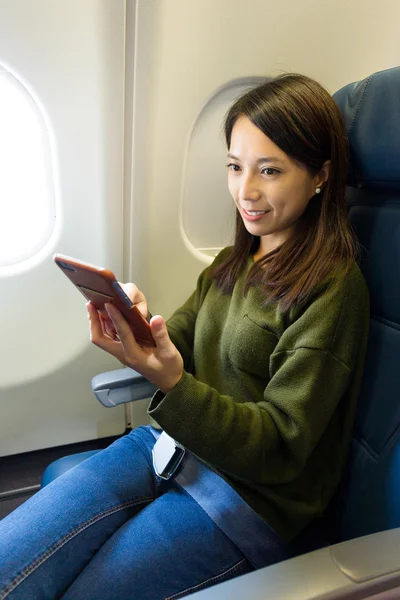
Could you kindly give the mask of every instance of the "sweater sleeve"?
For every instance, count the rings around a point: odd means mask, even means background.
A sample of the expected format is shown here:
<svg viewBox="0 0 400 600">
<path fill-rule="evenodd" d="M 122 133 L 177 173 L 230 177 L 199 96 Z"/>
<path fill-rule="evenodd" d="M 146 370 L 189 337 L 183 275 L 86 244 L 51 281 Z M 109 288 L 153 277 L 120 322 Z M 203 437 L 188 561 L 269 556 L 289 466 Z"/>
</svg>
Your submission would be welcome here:
<svg viewBox="0 0 400 600">
<path fill-rule="evenodd" d="M 350 293 L 336 292 L 320 295 L 282 335 L 269 361 L 269 381 L 259 402 L 250 401 L 239 392 L 235 397 L 222 394 L 186 372 L 173 390 L 164 396 L 158 391 L 150 404 L 149 413 L 168 433 L 199 457 L 229 477 L 257 484 L 272 484 L 290 481 L 301 470 L 318 443 L 349 385 L 354 368 L 365 350 L 369 316 L 367 290 L 362 286 L 356 286 Z"/>
</svg>

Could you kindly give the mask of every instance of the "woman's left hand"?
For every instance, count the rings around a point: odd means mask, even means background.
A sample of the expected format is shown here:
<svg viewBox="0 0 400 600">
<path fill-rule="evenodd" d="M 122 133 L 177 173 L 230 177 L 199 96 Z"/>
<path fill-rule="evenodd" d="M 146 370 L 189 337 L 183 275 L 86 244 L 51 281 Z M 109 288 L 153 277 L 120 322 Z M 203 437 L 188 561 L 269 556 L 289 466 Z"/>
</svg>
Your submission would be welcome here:
<svg viewBox="0 0 400 600">
<path fill-rule="evenodd" d="M 165 322 L 161 316 L 153 316 L 150 322 L 151 332 L 157 347 L 141 347 L 136 341 L 129 325 L 118 309 L 110 304 L 105 305 L 107 312 L 115 328 L 119 339 L 114 339 L 108 333 L 103 320 L 92 303 L 88 302 L 87 307 L 90 325 L 90 339 L 95 345 L 116 357 L 120 362 L 137 371 L 159 388 L 162 392 L 167 393 L 176 385 L 183 375 L 183 360 L 178 350 L 170 340 Z"/>
</svg>

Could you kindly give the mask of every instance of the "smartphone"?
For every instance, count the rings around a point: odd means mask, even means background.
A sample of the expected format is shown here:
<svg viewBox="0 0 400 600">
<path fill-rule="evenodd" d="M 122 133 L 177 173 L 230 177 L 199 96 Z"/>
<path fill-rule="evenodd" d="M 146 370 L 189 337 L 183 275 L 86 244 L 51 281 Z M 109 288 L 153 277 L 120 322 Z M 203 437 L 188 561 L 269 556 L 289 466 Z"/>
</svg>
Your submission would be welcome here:
<svg viewBox="0 0 400 600">
<path fill-rule="evenodd" d="M 125 293 L 113 274 L 110 270 L 95 266 L 62 254 L 54 254 L 54 261 L 63 272 L 72 282 L 87 300 L 91 302 L 105 319 L 110 320 L 105 307 L 105 303 L 110 303 L 116 306 L 123 315 L 129 324 L 137 342 L 144 347 L 155 347 L 156 345 L 152 336 L 150 326 L 148 322 L 142 315 L 138 308 L 134 305 Z"/>
</svg>

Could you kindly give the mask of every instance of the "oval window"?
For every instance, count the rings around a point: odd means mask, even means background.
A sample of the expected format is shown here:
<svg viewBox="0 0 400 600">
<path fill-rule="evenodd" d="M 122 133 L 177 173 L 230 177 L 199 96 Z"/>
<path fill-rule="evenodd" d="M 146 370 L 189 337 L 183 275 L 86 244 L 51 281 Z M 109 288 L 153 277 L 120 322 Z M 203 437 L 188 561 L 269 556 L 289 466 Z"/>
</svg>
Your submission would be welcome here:
<svg viewBox="0 0 400 600">
<path fill-rule="evenodd" d="M 190 134 L 185 155 L 185 163 L 181 201 L 181 232 L 190 249 L 197 251 L 206 256 L 214 256 L 224 247 L 232 243 L 234 234 L 236 211 L 227 187 L 226 154 L 226 147 L 222 132 L 222 126 L 225 114 L 234 100 L 253 87 L 265 82 L 265 78 L 249 77 L 229 82 L 219 88 L 206 100 L 197 117 Z"/>
<path fill-rule="evenodd" d="M 50 140 L 47 126 L 41 110 L 25 86 L 12 74 L 0 65 L 0 268 L 15 265 L 35 255 L 48 241 L 54 229 L 56 218 L 54 184 Z"/>
</svg>

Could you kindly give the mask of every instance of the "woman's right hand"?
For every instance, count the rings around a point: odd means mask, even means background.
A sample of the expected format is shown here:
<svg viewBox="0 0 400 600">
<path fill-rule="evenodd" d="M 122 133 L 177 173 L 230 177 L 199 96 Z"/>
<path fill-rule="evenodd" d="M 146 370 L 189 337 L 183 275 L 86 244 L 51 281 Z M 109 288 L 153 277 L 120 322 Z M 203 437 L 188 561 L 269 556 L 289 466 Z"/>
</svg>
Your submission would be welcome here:
<svg viewBox="0 0 400 600">
<path fill-rule="evenodd" d="M 149 321 L 150 317 L 146 299 L 143 293 L 139 290 L 135 284 L 131 283 L 124 283 L 118 282 L 125 293 L 130 299 L 134 305 L 136 305 L 139 310 L 145 319 Z M 101 310 L 99 314 L 100 322 L 104 333 L 114 340 L 118 339 L 116 331 L 112 322 L 105 311 Z"/>
</svg>

